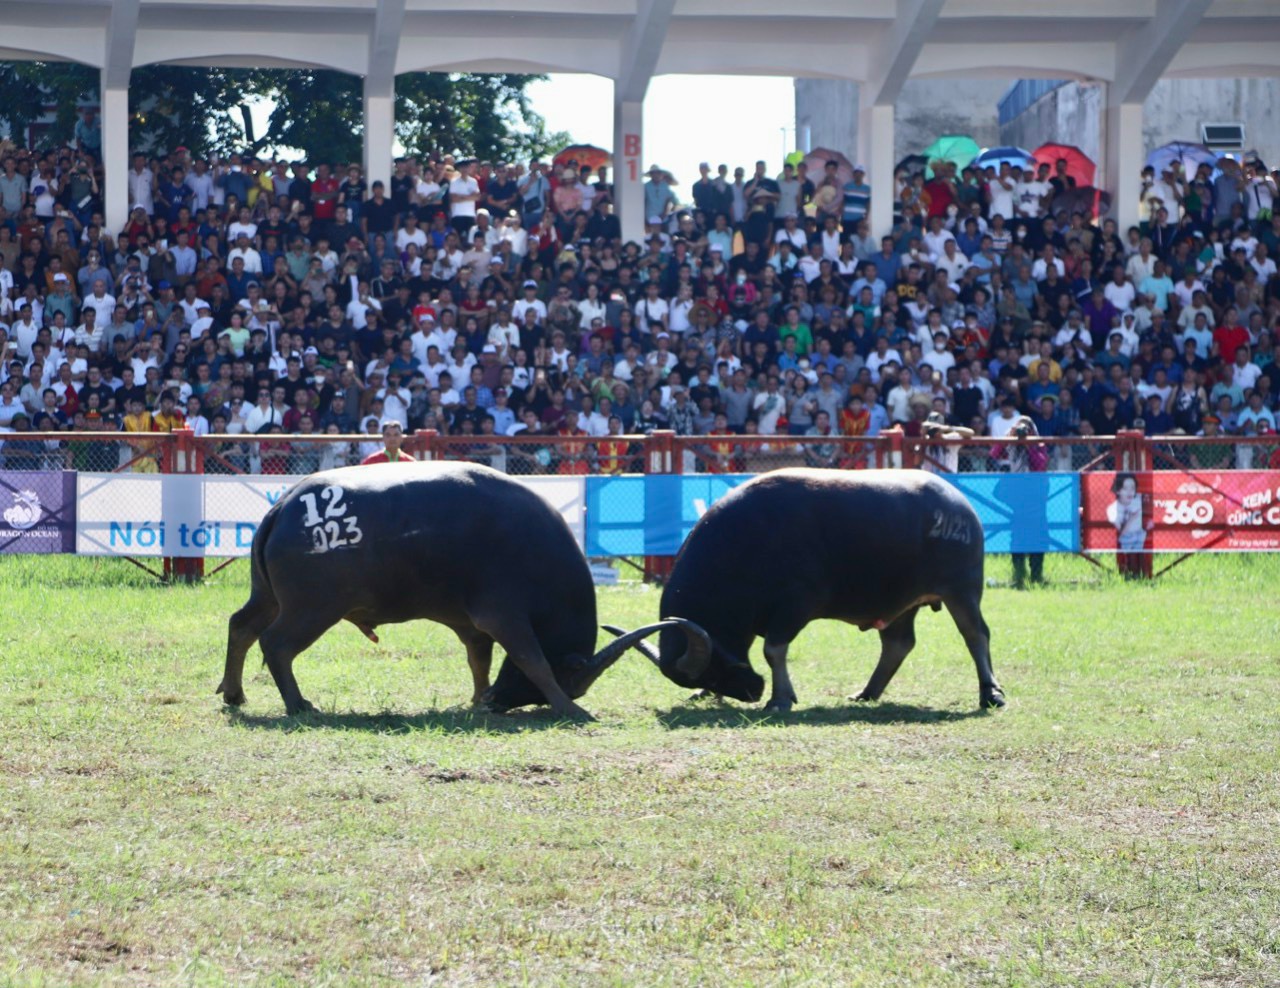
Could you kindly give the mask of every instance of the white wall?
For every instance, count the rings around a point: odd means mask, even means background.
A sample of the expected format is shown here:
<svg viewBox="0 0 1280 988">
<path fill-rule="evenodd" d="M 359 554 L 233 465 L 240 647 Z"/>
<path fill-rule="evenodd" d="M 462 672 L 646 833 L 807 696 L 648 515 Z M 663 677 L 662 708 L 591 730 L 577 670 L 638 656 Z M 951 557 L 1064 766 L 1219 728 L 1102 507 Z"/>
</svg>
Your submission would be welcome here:
<svg viewBox="0 0 1280 988">
<path fill-rule="evenodd" d="M 895 161 L 923 149 L 940 135 L 950 133 L 969 134 L 983 147 L 999 143 L 997 103 L 1009 86 L 1006 81 L 973 79 L 913 79 L 907 81 L 895 107 Z M 811 145 L 827 147 L 841 151 L 852 159 L 856 156 L 858 121 L 858 83 L 831 80 L 796 78 L 795 83 L 797 133 L 807 126 L 811 128 Z"/>
<path fill-rule="evenodd" d="M 1257 150 L 1263 161 L 1274 167 L 1280 156 L 1280 80 L 1272 78 L 1247 78 L 1239 79 L 1161 79 L 1144 104 L 1143 140 L 1145 152 L 1174 140 L 1200 141 L 1200 124 L 1216 122 L 1243 122 L 1246 133 L 1246 148 Z M 1001 142 L 1032 148 L 1049 141 L 1075 144 L 1097 161 L 1101 161 L 1100 132 L 1105 92 L 1100 84 L 1068 83 L 1037 101 L 1027 111 L 1001 129 Z"/>
</svg>

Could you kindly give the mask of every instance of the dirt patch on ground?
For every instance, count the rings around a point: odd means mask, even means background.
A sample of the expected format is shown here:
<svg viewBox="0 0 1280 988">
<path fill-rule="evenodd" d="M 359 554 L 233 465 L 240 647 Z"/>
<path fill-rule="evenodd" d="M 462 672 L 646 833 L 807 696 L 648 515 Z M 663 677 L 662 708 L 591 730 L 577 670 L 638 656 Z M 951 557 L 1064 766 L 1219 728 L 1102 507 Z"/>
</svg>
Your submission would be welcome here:
<svg viewBox="0 0 1280 988">
<path fill-rule="evenodd" d="M 424 766 L 416 773 L 429 783 L 436 784 L 465 783 L 546 786 L 558 786 L 567 782 L 577 781 L 577 775 L 564 768 L 533 763 L 521 766 L 475 769 L 447 769 L 436 766 Z"/>
</svg>

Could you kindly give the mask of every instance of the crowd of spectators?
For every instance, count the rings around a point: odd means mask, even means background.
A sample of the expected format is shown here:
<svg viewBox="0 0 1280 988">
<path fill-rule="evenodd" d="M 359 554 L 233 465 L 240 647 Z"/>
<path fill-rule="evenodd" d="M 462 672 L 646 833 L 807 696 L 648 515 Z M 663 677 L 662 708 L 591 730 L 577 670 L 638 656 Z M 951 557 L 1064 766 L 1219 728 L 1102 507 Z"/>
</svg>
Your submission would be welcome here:
<svg viewBox="0 0 1280 988">
<path fill-rule="evenodd" d="M 1252 435 L 1276 429 L 1275 339 L 1280 318 L 1280 215 L 1272 215 L 1276 180 L 1259 161 L 1146 177 L 1143 225 L 1126 230 L 1054 203 L 1072 184 L 1061 170 L 963 169 L 935 161 L 930 175 L 897 176 L 894 229 L 879 238 L 868 227 L 869 188 L 862 168 L 842 182 L 832 161 L 819 176 L 788 164 L 782 171 L 703 166 L 688 204 L 680 204 L 671 176 L 655 166 L 644 185 L 645 239 L 623 243 L 607 171 L 537 162 L 494 164 L 430 156 L 397 159 L 389 189 L 345 163 L 137 154 L 127 177 L 131 215 L 123 230 L 104 229 L 93 118 L 85 118 L 74 147 L 38 153 L 7 146 L 0 162 L 0 430 L 165 432 L 186 424 L 198 434 L 227 434 L 226 462 L 265 472 L 296 472 L 365 455 L 354 443 L 291 443 L 296 436 L 367 434 L 374 450 L 384 421 L 452 436 L 555 435 L 584 438 L 571 455 L 525 465 L 577 472 L 620 467 L 594 440 L 670 429 L 730 449 L 737 434 L 868 438 L 895 424 L 914 437 L 950 427 L 996 438 L 1029 421 L 1041 436 L 1108 435 L 1133 427 L 1151 435 Z M 245 434 L 280 436 L 266 444 L 236 444 Z"/>
</svg>

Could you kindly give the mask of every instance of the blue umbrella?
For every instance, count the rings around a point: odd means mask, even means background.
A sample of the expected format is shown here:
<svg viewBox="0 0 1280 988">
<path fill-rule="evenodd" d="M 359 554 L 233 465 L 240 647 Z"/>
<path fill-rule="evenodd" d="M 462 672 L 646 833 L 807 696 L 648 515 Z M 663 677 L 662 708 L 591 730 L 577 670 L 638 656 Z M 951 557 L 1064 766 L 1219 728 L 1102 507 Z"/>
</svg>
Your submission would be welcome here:
<svg viewBox="0 0 1280 988">
<path fill-rule="evenodd" d="M 1213 151 L 1203 145 L 1189 142 L 1174 141 L 1153 150 L 1146 159 L 1147 166 L 1152 167 L 1158 175 L 1175 161 L 1180 162 L 1185 173 L 1193 176 L 1201 163 L 1216 166 L 1218 155 Z"/>
<path fill-rule="evenodd" d="M 1001 164 L 1007 163 L 1011 166 L 1027 167 L 1034 164 L 1033 155 L 1027 150 L 1014 146 L 999 146 L 986 149 L 972 162 L 973 166 L 984 168 L 989 167 L 999 168 Z"/>
</svg>

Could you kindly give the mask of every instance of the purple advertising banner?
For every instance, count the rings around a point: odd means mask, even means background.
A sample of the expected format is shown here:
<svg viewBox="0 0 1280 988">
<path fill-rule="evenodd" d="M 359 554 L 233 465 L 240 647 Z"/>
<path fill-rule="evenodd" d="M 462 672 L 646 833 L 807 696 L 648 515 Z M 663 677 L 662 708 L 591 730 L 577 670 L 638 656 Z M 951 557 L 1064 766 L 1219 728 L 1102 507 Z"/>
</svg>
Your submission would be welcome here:
<svg viewBox="0 0 1280 988">
<path fill-rule="evenodd" d="M 0 470 L 0 553 L 69 553 L 75 551 L 76 520 L 76 473 L 69 471 L 22 471 Z"/>
</svg>

